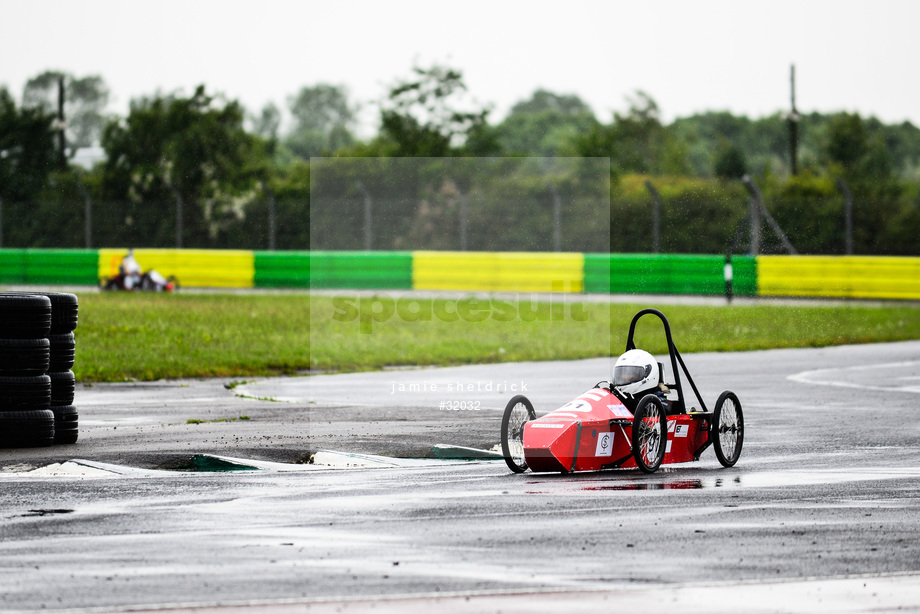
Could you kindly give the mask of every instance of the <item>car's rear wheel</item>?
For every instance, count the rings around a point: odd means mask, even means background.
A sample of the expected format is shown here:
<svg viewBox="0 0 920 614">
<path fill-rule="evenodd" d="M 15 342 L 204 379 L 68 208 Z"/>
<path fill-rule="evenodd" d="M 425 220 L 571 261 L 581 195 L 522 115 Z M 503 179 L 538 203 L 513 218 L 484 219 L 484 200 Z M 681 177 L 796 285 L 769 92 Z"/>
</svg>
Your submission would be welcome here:
<svg viewBox="0 0 920 614">
<path fill-rule="evenodd" d="M 642 398 L 637 406 L 634 416 L 632 431 L 632 445 L 633 455 L 637 465 L 641 470 L 647 473 L 653 473 L 658 469 L 664 459 L 667 443 L 667 420 L 662 403 L 655 395 L 649 394 Z"/>
<path fill-rule="evenodd" d="M 740 457 L 743 443 L 744 425 L 742 408 L 737 396 L 732 391 L 724 391 L 719 397 L 715 406 L 711 431 L 714 450 L 719 461 L 724 467 L 732 467 Z"/>
<path fill-rule="evenodd" d="M 524 426 L 527 422 L 536 419 L 535 411 L 530 401 L 524 395 L 517 395 L 508 402 L 504 411 L 501 427 L 501 443 L 503 455 L 507 465 L 513 472 L 520 473 L 526 471 L 527 465 L 524 456 L 523 438 Z"/>
</svg>

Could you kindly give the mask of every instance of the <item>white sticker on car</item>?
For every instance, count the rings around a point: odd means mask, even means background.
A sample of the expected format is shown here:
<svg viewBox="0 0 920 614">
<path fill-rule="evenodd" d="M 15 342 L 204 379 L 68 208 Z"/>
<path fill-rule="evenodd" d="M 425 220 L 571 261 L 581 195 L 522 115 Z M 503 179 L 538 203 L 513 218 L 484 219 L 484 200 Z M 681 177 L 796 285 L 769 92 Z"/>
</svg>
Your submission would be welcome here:
<svg viewBox="0 0 920 614">
<path fill-rule="evenodd" d="M 624 406 L 619 404 L 613 405 L 606 405 L 610 411 L 612 416 L 616 418 L 632 418 L 633 416 L 631 412 Z"/>
<path fill-rule="evenodd" d="M 607 456 L 611 456 L 614 437 L 614 433 L 610 432 L 605 432 L 601 433 L 598 433 L 598 439 L 595 454 L 596 457 Z"/>
</svg>

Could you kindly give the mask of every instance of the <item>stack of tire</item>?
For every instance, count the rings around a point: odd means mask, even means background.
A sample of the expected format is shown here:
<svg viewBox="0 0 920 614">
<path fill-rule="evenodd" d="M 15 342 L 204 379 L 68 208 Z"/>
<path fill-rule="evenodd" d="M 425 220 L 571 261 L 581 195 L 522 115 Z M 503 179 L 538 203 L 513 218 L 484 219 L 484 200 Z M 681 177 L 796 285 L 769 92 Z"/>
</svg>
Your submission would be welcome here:
<svg viewBox="0 0 920 614">
<path fill-rule="evenodd" d="M 75 358 L 75 341 L 73 333 L 78 320 L 78 301 L 75 295 L 67 293 L 20 293 L 0 292 L 0 448 L 48 446 L 57 443 L 75 443 L 78 436 L 78 414 L 73 404 L 75 381 L 72 369 Z"/>
</svg>

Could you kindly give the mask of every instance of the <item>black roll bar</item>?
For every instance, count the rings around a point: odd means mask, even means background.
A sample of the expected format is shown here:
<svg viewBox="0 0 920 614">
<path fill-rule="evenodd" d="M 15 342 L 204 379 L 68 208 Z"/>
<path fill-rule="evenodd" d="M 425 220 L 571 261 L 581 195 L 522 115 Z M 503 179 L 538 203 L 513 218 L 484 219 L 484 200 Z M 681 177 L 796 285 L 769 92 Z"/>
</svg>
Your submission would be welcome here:
<svg viewBox="0 0 920 614">
<path fill-rule="evenodd" d="M 683 406 L 684 411 L 688 410 L 681 384 L 678 368 L 678 363 L 683 371 L 704 412 L 710 413 L 687 369 L 685 364 L 673 341 L 668 320 L 661 311 L 651 308 L 647 308 L 638 312 L 632 319 L 629 330 L 626 345 L 626 351 L 636 349 L 634 341 L 634 335 L 636 324 L 641 317 L 648 314 L 656 315 L 661 321 L 663 325 L 668 345 L 670 359 L 675 381 L 674 385 L 679 397 L 679 401 Z"/>
</svg>

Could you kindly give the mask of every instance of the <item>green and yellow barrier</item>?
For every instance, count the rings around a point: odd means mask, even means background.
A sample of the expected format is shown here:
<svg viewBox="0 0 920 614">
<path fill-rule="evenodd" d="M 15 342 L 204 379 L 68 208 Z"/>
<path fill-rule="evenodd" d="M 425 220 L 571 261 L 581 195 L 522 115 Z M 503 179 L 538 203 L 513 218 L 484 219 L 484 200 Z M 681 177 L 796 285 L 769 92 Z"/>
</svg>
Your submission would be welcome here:
<svg viewBox="0 0 920 614">
<path fill-rule="evenodd" d="M 144 269 L 154 268 L 165 276 L 176 275 L 182 286 L 226 288 L 306 288 L 451 290 L 473 292 L 542 292 L 723 295 L 724 291 L 724 257 L 713 255 L 413 251 L 409 252 L 309 251 L 274 252 L 241 250 L 135 249 L 136 258 Z M 862 299 L 920 299 L 920 257 L 833 256 L 737 256 L 732 258 L 734 294 L 752 296 L 857 298 Z M 114 276 L 127 249 L 0 249 L 0 284 L 41 285 L 95 285 L 100 278 Z"/>
</svg>

